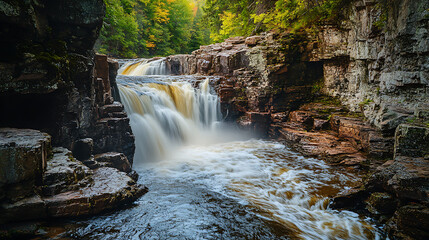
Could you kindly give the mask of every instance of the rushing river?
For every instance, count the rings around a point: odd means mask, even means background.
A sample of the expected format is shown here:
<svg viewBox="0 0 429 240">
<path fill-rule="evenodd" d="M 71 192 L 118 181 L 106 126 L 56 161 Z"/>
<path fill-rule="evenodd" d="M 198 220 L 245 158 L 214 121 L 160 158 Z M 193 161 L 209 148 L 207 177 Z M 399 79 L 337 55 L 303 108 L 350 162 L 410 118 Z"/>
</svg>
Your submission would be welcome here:
<svg viewBox="0 0 429 240">
<path fill-rule="evenodd" d="M 76 239 L 327 239 L 381 239 L 380 235 L 369 219 L 364 219 L 354 212 L 333 210 L 329 208 L 330 197 L 357 184 L 360 178 L 353 172 L 329 166 L 320 160 L 303 157 L 277 142 L 256 139 L 222 122 L 219 106 L 219 99 L 210 87 L 210 78 L 199 80 L 193 76 L 150 76 L 130 77 L 148 74 L 165 74 L 164 65 L 157 60 L 155 68 L 146 62 L 125 65 L 118 80 L 122 101 L 131 120 L 131 125 L 136 138 L 137 149 L 133 167 L 140 175 L 139 182 L 149 187 L 149 192 L 133 204 L 121 210 L 90 218 L 64 223 L 61 237 Z"/>
</svg>

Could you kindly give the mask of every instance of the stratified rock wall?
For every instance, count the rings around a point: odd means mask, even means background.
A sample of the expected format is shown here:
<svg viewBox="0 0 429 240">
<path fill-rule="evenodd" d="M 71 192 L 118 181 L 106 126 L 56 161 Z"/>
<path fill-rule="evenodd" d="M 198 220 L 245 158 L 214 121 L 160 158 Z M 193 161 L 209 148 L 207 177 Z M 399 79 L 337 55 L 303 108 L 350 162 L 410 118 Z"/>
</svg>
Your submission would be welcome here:
<svg viewBox="0 0 429 240">
<path fill-rule="evenodd" d="M 102 0 L 21 1 L 15 0 L 1 0 L 0 5 L 0 46 L 1 50 L 0 67 L 0 110 L 4 116 L 0 120 L 0 127 L 8 127 L 37 129 L 52 135 L 52 145 L 72 149 L 77 140 L 87 138 L 94 138 L 94 153 L 99 153 L 115 151 L 122 152 L 132 161 L 134 153 L 134 138 L 127 118 L 120 103 L 113 100 L 110 81 L 114 76 L 115 66 L 113 62 L 109 65 L 106 56 L 96 56 L 92 50 L 99 33 L 105 13 L 105 6 Z"/>
<path fill-rule="evenodd" d="M 383 5 L 382 1 L 365 1 L 359 0 L 354 2 L 346 14 L 348 19 L 336 25 L 327 25 L 322 28 L 319 35 L 320 43 L 318 48 L 314 49 L 313 60 L 324 61 L 324 77 L 325 81 L 323 91 L 329 95 L 338 97 L 353 111 L 363 111 L 368 120 L 382 130 L 385 135 L 393 135 L 396 127 L 412 115 L 416 106 L 429 106 L 429 2 L 425 0 L 402 0 L 384 1 L 388 5 Z"/>
</svg>

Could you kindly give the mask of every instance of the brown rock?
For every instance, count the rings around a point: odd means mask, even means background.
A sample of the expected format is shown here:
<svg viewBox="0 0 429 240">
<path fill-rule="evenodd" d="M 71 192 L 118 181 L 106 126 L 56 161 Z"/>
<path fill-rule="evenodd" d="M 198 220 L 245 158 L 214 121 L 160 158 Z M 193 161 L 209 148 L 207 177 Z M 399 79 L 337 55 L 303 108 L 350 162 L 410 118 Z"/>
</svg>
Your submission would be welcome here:
<svg viewBox="0 0 429 240">
<path fill-rule="evenodd" d="M 106 167 L 112 167 L 117 169 L 123 172 L 130 173 L 132 169 L 131 170 L 131 165 L 125 155 L 121 153 L 113 152 L 107 152 L 109 153 L 105 153 L 99 154 L 94 156 L 94 160 L 98 162 L 100 164 Z"/>
<path fill-rule="evenodd" d="M 247 46 L 251 46 L 252 47 L 258 44 L 258 43 L 261 39 L 261 36 L 249 36 L 251 37 L 247 37 L 245 40 L 245 43 Z"/>
</svg>

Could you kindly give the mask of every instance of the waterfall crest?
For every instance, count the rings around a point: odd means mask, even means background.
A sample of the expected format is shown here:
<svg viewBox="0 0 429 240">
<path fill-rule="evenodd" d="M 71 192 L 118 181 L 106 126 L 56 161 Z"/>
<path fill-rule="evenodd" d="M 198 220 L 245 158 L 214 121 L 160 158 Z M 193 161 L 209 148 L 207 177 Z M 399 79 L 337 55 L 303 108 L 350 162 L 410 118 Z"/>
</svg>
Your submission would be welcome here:
<svg viewBox="0 0 429 240">
<path fill-rule="evenodd" d="M 166 67 L 166 62 L 164 58 L 163 58 L 152 61 L 145 59 L 137 61 L 130 61 L 126 63 L 119 69 L 118 74 L 123 75 L 133 76 L 154 75 L 165 75 L 169 74 Z"/>
<path fill-rule="evenodd" d="M 143 159 L 144 161 L 156 159 L 166 154 L 168 149 L 176 145 L 186 143 L 197 138 L 200 132 L 212 130 L 221 119 L 219 97 L 211 91 L 208 78 L 201 82 L 196 89 L 193 87 L 191 82 L 183 81 L 174 82 L 167 78 L 162 81 L 154 81 L 149 78 L 142 80 L 135 78 L 133 82 L 118 78 L 121 99 L 130 118 L 137 145 L 139 146 L 136 150 L 135 159 L 137 162 Z"/>
</svg>

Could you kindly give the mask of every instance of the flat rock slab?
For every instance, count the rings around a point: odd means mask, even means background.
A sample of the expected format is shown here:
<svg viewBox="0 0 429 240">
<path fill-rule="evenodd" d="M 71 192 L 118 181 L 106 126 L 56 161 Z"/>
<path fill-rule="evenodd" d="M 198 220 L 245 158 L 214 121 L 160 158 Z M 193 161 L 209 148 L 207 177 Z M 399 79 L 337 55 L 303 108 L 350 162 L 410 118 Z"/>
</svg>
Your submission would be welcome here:
<svg viewBox="0 0 429 240">
<path fill-rule="evenodd" d="M 89 185 L 78 190 L 65 192 L 49 197 L 33 196 L 12 204 L 4 204 L 2 205 L 0 222 L 8 222 L 29 220 L 45 218 L 60 217 L 74 217 L 78 216 L 96 214 L 108 209 L 115 208 L 122 204 L 128 203 L 133 201 L 147 192 L 147 188 L 138 184 L 124 173 L 112 168 L 105 167 L 94 170 L 92 176 L 93 182 Z"/>
<path fill-rule="evenodd" d="M 298 148 L 299 148 L 300 152 L 309 156 L 321 157 L 333 164 L 339 164 L 351 166 L 356 165 L 361 165 L 367 161 L 366 157 L 362 154 L 349 142 L 341 139 L 328 132 L 309 132 L 303 129 L 299 129 L 292 122 L 289 128 L 289 124 L 284 124 L 280 130 L 281 138 Z"/>
</svg>

